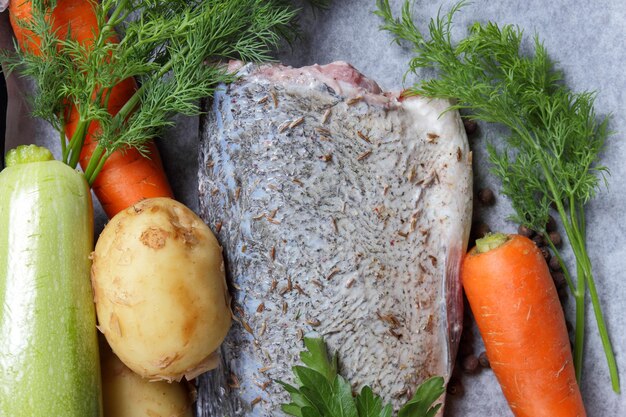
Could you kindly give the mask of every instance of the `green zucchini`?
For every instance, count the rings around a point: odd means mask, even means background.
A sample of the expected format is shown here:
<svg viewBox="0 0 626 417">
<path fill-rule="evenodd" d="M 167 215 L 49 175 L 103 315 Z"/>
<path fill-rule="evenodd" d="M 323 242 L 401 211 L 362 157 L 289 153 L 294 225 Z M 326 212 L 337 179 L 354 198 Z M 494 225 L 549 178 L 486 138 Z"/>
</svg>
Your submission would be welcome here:
<svg viewBox="0 0 626 417">
<path fill-rule="evenodd" d="M 0 417 L 98 417 L 102 415 L 101 385 L 95 312 L 90 281 L 90 254 L 93 248 L 93 212 L 90 192 L 83 175 L 60 162 L 48 159 L 50 154 L 40 148 L 26 148 L 7 156 L 7 167 L 0 174 Z"/>
</svg>

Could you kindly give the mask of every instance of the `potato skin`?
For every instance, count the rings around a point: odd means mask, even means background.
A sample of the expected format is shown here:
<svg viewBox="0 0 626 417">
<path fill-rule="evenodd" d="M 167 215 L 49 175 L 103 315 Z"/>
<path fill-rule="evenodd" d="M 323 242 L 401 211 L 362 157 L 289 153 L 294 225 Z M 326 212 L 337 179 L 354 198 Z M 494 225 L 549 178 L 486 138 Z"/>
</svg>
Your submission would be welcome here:
<svg viewBox="0 0 626 417">
<path fill-rule="evenodd" d="M 101 360 L 103 391 L 104 417 L 193 417 L 192 404 L 192 396 L 185 382 L 174 382 L 170 383 L 162 381 L 153 382 L 143 379 L 125 366 L 112 352 L 105 342 L 101 342 Z"/>
<path fill-rule="evenodd" d="M 190 379 L 213 367 L 215 359 L 212 355 L 222 342 L 231 324 L 230 299 L 227 288 L 221 247 L 210 230 L 197 215 L 184 205 L 169 198 L 155 198 L 145 200 L 117 214 L 105 228 L 99 238 L 93 256 L 92 277 L 99 327 L 113 350 L 123 363 L 142 377 L 154 380 L 179 381 L 184 375 Z"/>
</svg>

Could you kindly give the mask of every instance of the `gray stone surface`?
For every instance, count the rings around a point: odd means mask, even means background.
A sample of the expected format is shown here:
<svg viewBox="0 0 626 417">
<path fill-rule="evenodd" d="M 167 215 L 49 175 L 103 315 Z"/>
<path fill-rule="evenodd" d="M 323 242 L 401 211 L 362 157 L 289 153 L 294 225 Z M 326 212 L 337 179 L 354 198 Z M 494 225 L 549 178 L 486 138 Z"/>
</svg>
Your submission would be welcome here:
<svg viewBox="0 0 626 417">
<path fill-rule="evenodd" d="M 622 139 L 626 131 L 626 114 L 620 111 L 626 100 L 626 73 L 623 69 L 626 58 L 626 6 L 622 0 L 587 1 L 583 0 L 555 0 L 500 1 L 476 0 L 458 15 L 456 35 L 463 35 L 468 24 L 476 20 L 518 24 L 530 35 L 538 32 L 553 58 L 565 72 L 567 82 L 574 90 L 598 90 L 597 111 L 600 115 L 613 114 L 610 127 L 614 132 L 601 161 L 611 169 L 608 189 L 602 189 L 597 198 L 587 208 L 588 246 L 609 329 L 615 349 L 621 378 L 626 382 L 626 282 L 623 278 L 626 262 L 626 223 L 622 220 L 626 197 L 625 165 L 626 149 Z M 411 55 L 410 50 L 391 44 L 391 37 L 377 30 L 381 20 L 372 14 L 375 0 L 336 0 L 329 11 L 314 13 L 306 7 L 302 21 L 304 28 L 303 37 L 292 49 L 284 48 L 278 56 L 283 62 L 293 65 L 323 64 L 336 60 L 346 60 L 387 89 L 402 89 L 402 78 Z M 197 208 L 196 182 L 198 125 L 197 119 L 179 118 L 177 127 L 167 132 L 159 142 L 168 171 L 177 196 L 192 208 Z M 612 392 L 601 346 L 592 314 L 589 308 L 583 384 L 583 392 L 589 417 L 626 416 L 626 395 L 618 396 Z M 449 397 L 446 416 L 483 417 L 511 416 L 492 373 L 487 370 L 476 376 L 464 377 L 465 395 Z M 496 190 L 500 187 L 489 174 L 484 151 L 486 142 L 502 140 L 505 132 L 496 127 L 480 124 L 480 134 L 471 141 L 475 154 L 475 171 L 478 187 L 489 185 Z M 56 144 L 56 137 L 46 134 L 38 124 L 28 120 L 14 123 L 8 140 L 10 144 L 29 143 L 36 137 L 38 142 Z M 499 197 L 495 207 L 476 213 L 495 229 L 513 233 L 516 226 L 505 219 L 512 211 L 505 198 Z M 425 27 L 429 18 L 436 15 L 442 1 L 424 0 L 416 2 L 416 20 L 421 28 Z M 0 39 L 6 26 L 5 16 L 0 16 Z M 403 0 L 390 0 L 398 11 Z M 100 213 L 97 227 L 101 227 L 105 220 Z M 445 1 L 442 8 L 445 12 L 452 2 Z M 569 255 L 566 260 L 572 266 L 573 260 Z M 568 316 L 573 317 L 570 301 Z M 409 76 L 407 84 L 415 79 Z"/>
</svg>

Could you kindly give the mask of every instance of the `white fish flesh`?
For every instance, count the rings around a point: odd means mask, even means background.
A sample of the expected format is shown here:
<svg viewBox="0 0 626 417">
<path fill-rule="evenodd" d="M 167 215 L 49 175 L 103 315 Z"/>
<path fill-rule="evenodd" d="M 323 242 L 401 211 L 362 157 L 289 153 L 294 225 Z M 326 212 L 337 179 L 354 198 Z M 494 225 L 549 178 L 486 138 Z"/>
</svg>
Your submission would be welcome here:
<svg viewBox="0 0 626 417">
<path fill-rule="evenodd" d="M 201 217 L 212 227 L 224 248 L 236 321 L 222 347 L 221 367 L 200 378 L 198 416 L 281 416 L 280 405 L 289 399 L 276 380 L 293 381 L 291 367 L 299 363 L 303 335 L 322 334 L 332 351 L 338 351 L 342 374 L 357 388 L 366 384 L 397 407 L 406 402 L 420 382 L 433 375 L 450 376 L 462 327 L 462 298 L 458 270 L 467 242 L 471 218 L 472 194 L 471 154 L 461 119 L 457 111 L 444 112 L 451 103 L 418 97 L 402 99 L 398 94 L 386 93 L 345 62 L 295 69 L 279 65 L 245 66 L 239 70 L 241 79 L 216 91 L 212 109 L 202 127 L 199 185 Z"/>
</svg>

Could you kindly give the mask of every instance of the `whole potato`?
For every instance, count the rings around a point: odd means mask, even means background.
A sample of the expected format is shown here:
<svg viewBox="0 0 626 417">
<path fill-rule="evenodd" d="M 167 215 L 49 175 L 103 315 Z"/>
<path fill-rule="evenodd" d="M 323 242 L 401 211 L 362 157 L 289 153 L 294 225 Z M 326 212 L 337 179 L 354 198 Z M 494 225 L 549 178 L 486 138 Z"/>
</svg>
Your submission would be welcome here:
<svg viewBox="0 0 626 417">
<path fill-rule="evenodd" d="M 221 248 L 213 234 L 197 215 L 184 205 L 169 198 L 155 198 L 145 200 L 117 214 L 105 228 L 99 238 L 93 256 L 92 277 L 99 327 L 116 355 L 132 370 L 141 376 L 153 380 L 179 381 L 185 375 L 189 380 L 216 366 L 216 350 L 223 340 L 231 324 L 232 317 Z"/>
<path fill-rule="evenodd" d="M 128 368 L 115 356 L 105 342 L 101 344 L 101 357 L 104 417 L 193 417 L 193 398 L 186 382 L 174 382 L 170 383 L 162 381 L 152 382 L 142 378 Z"/>
</svg>

